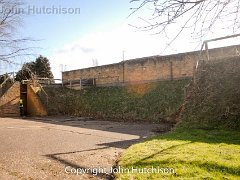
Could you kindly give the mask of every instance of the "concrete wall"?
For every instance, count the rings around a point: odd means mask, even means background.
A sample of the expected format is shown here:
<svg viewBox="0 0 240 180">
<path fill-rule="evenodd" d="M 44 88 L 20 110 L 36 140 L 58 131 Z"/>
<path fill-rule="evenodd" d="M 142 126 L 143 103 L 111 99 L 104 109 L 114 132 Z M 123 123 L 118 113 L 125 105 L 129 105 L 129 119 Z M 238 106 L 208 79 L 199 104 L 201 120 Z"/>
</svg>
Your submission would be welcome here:
<svg viewBox="0 0 240 180">
<path fill-rule="evenodd" d="M 38 95 L 37 96 L 37 92 L 40 90 L 38 88 L 31 86 L 33 85 L 28 85 L 27 90 L 27 107 L 28 115 L 33 116 L 47 116 L 47 111 L 43 104 L 42 103 Z"/>
<path fill-rule="evenodd" d="M 20 116 L 20 110 L 19 105 L 21 90 L 20 86 L 20 82 L 15 82 L 4 94 L 4 95 L 0 97 L 0 117 L 16 117 Z M 39 90 L 39 88 L 38 87 L 34 87 L 31 85 L 27 85 L 27 93 L 26 99 L 27 103 L 27 115 L 34 116 L 45 116 L 47 115 L 47 111 L 45 107 L 42 103 L 37 93 Z"/>
<path fill-rule="evenodd" d="M 15 82 L 4 94 L 1 98 L 0 96 L 0 117 L 15 117 L 20 116 L 19 102 L 20 100 L 20 84 L 19 82 Z"/>
<path fill-rule="evenodd" d="M 96 85 L 100 86 L 103 85 L 113 85 L 125 83 L 147 82 L 151 81 L 171 79 L 176 79 L 188 77 L 192 77 L 193 75 L 194 68 L 199 57 L 200 51 L 195 51 L 193 52 L 183 53 L 179 54 L 164 56 L 156 56 L 140 58 L 119 63 L 101 66 L 89 68 L 70 71 L 62 73 L 63 82 L 68 82 L 74 80 L 96 78 Z M 232 46 L 220 48 L 212 49 L 209 50 L 209 54 L 211 61 L 219 58 L 223 58 L 231 56 L 236 56 L 240 55 L 240 45 L 235 45 L 237 46 Z M 205 51 L 204 53 L 203 51 L 202 58 L 206 57 Z"/>
</svg>

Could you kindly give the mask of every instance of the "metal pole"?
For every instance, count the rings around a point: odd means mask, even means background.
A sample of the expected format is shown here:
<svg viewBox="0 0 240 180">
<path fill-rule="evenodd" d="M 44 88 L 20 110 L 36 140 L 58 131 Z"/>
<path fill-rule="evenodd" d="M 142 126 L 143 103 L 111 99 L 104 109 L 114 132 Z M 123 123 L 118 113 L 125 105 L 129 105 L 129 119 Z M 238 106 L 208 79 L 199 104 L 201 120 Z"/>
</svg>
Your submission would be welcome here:
<svg viewBox="0 0 240 180">
<path fill-rule="evenodd" d="M 80 79 L 80 91 L 82 88 L 82 79 Z"/>
<path fill-rule="evenodd" d="M 206 52 L 208 62 L 210 58 L 209 55 L 208 42 L 206 40 L 205 45 Z"/>
<path fill-rule="evenodd" d="M 124 68 L 125 64 L 125 61 L 124 63 L 125 57 L 125 51 L 123 51 L 123 62 L 122 60 L 123 66 L 123 85 L 125 82 L 125 66 Z"/>
</svg>

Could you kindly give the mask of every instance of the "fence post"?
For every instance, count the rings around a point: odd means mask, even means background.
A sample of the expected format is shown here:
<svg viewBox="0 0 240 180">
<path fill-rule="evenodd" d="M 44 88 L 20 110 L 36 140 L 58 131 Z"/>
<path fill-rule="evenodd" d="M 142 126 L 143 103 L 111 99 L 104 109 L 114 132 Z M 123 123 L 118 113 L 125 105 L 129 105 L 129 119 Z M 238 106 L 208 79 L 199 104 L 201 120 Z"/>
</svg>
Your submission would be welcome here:
<svg viewBox="0 0 240 180">
<path fill-rule="evenodd" d="M 171 60 L 170 62 L 170 74 L 171 82 L 173 79 L 173 64 Z"/>
<path fill-rule="evenodd" d="M 80 79 L 80 91 L 82 88 L 82 79 Z"/>
<path fill-rule="evenodd" d="M 13 77 L 13 84 L 15 81 L 15 72 L 12 73 Z"/>
</svg>

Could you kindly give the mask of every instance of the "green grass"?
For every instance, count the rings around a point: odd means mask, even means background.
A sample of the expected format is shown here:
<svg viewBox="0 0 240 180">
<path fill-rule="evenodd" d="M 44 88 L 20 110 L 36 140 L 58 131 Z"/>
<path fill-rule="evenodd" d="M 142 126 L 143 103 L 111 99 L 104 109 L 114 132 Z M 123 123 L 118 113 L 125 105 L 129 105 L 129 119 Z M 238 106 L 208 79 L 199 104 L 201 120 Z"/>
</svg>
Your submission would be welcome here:
<svg viewBox="0 0 240 180">
<path fill-rule="evenodd" d="M 122 169 L 124 168 L 131 169 L 132 167 L 141 169 L 142 168 L 151 168 L 152 166 L 156 168 L 174 168 L 175 173 L 152 173 L 148 174 L 134 173 L 122 173 L 118 174 L 116 179 L 120 180 L 137 179 L 141 180 L 150 179 L 240 179 L 240 132 L 234 131 L 215 130 L 209 131 L 197 129 L 193 130 L 185 129 L 180 128 L 173 132 L 150 139 L 142 143 L 134 145 L 124 152 L 120 160 L 119 165 Z"/>
<path fill-rule="evenodd" d="M 188 84 L 190 80 L 186 79 L 185 80 L 165 81 L 155 83 L 135 85 L 132 85 L 124 87 L 101 87 L 85 89 L 80 91 L 65 89 L 46 89 L 49 95 L 49 113 L 60 112 L 61 114 L 87 117 L 117 119 L 132 120 L 141 120 L 155 122 L 161 122 L 166 121 L 167 117 L 175 113 L 182 104 L 184 97 L 184 87 Z"/>
<path fill-rule="evenodd" d="M 133 167 L 138 169 L 155 167 L 166 168 L 174 168 L 175 172 L 170 174 L 158 173 L 143 174 L 139 173 L 123 173 L 117 174 L 117 179 L 121 180 L 136 179 L 189 179 L 240 179 L 240 134 L 239 130 L 240 126 L 240 86 L 239 82 L 240 78 L 240 58 L 233 58 L 216 61 L 210 61 L 198 68 L 200 68 L 196 75 L 195 84 L 192 84 L 188 90 L 187 100 L 181 114 L 181 122 L 176 126 L 176 130 L 164 135 L 155 137 L 139 144 L 134 145 L 128 149 L 122 156 L 118 165 L 123 169 L 130 169 Z"/>
</svg>

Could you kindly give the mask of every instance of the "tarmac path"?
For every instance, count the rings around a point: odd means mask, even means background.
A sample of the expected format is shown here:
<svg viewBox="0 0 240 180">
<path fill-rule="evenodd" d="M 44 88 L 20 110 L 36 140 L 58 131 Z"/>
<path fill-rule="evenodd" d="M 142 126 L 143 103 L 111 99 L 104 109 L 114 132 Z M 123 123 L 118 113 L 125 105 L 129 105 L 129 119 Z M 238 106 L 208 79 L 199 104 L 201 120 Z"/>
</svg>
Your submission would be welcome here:
<svg viewBox="0 0 240 180">
<path fill-rule="evenodd" d="M 22 179 L 26 180 L 37 179 L 78 179 L 82 180 L 89 179 L 111 179 L 111 168 L 121 153 L 128 147 L 133 144 L 143 140 L 147 137 L 154 135 L 153 130 L 158 125 L 154 124 L 128 123 L 120 122 L 100 121 L 78 118 L 55 117 L 57 118 L 40 118 L 24 119 L 0 118 L 0 175 L 1 179 L 6 180 Z"/>
</svg>

